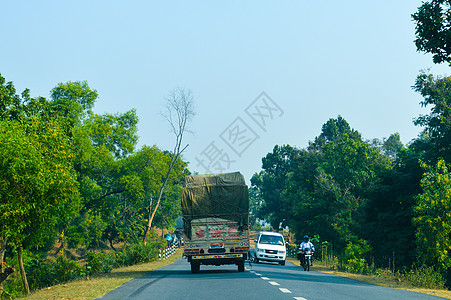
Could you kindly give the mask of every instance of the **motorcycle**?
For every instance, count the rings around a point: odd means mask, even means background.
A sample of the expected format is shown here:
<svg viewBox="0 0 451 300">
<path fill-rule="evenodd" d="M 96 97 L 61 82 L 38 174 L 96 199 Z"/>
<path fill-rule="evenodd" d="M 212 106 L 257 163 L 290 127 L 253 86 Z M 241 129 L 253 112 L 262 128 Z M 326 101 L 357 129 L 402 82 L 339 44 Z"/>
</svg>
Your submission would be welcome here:
<svg viewBox="0 0 451 300">
<path fill-rule="evenodd" d="M 312 261 L 313 251 L 311 248 L 305 248 L 303 251 L 303 258 L 301 252 L 298 252 L 298 259 L 300 260 L 300 264 L 304 269 L 304 271 L 310 271 L 310 266 L 312 265 Z"/>
</svg>

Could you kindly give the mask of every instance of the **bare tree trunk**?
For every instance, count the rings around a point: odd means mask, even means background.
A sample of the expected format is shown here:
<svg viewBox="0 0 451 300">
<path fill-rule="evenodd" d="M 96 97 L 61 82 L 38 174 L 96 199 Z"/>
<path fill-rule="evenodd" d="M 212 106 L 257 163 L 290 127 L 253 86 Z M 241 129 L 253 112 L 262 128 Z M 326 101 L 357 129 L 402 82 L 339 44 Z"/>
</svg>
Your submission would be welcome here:
<svg viewBox="0 0 451 300">
<path fill-rule="evenodd" d="M 159 206 L 164 189 L 165 185 L 166 185 L 173 167 L 175 164 L 174 159 L 172 159 L 166 177 L 160 190 L 157 202 L 153 211 L 149 219 L 148 218 L 148 223 L 146 227 L 146 229 L 143 241 L 144 245 L 146 245 L 146 242 L 148 234 L 150 230 L 153 219 Z M 151 210 L 151 207 L 149 207 L 149 214 Z"/>
<path fill-rule="evenodd" d="M 114 247 L 113 243 L 113 240 L 111 239 L 109 239 L 110 246 L 115 252 L 118 250 Z"/>
<path fill-rule="evenodd" d="M 160 189 L 157 201 L 153 211 L 151 206 L 152 202 L 150 202 L 149 209 L 149 213 L 152 211 L 148 221 L 143 240 L 144 246 L 146 243 L 147 237 L 151 227 L 153 219 L 159 207 L 163 192 L 172 171 L 176 163 L 182 152 L 186 149 L 187 145 L 182 149 L 182 142 L 187 123 L 194 115 L 193 106 L 193 99 L 190 91 L 180 88 L 176 88 L 170 92 L 167 101 L 167 113 L 165 117 L 169 123 L 176 138 L 176 141 L 170 164 L 166 176 Z"/>
<path fill-rule="evenodd" d="M 162 214 L 162 221 L 161 225 L 162 231 L 162 238 L 164 238 L 164 214 Z"/>
<path fill-rule="evenodd" d="M 128 198 L 124 197 L 124 206 L 122 215 L 123 221 L 124 227 L 126 223 L 127 204 L 127 199 Z M 127 234 L 124 234 L 123 239 L 124 237 L 124 250 L 126 249 L 127 245 L 127 241 L 128 237 Z"/>
<path fill-rule="evenodd" d="M 146 245 L 146 244 L 147 237 L 149 233 L 151 226 L 150 228 L 152 221 L 151 222 L 152 214 L 152 207 L 153 199 L 151 195 L 150 194 L 149 209 L 148 222 L 146 228 L 145 227 L 145 232 L 143 240 L 143 244 Z"/>
<path fill-rule="evenodd" d="M 23 263 L 22 250 L 22 246 L 19 246 L 17 249 L 18 259 L 19 267 L 21 276 L 26 294 L 29 295 L 30 295 L 30 291 Z"/>
</svg>

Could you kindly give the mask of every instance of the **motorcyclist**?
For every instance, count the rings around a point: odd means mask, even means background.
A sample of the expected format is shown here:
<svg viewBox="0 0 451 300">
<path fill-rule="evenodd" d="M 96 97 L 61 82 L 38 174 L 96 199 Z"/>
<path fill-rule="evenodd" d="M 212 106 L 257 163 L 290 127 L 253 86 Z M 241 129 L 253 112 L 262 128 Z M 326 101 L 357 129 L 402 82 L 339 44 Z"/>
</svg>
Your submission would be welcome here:
<svg viewBox="0 0 451 300">
<path fill-rule="evenodd" d="M 305 259 L 305 254 L 304 250 L 308 248 L 310 248 L 312 251 L 313 253 L 315 250 L 314 246 L 309 240 L 309 239 L 308 235 L 305 235 L 302 242 L 299 247 L 301 259 L 301 263 L 303 264 Z M 311 266 L 313 265 L 311 260 Z"/>
</svg>

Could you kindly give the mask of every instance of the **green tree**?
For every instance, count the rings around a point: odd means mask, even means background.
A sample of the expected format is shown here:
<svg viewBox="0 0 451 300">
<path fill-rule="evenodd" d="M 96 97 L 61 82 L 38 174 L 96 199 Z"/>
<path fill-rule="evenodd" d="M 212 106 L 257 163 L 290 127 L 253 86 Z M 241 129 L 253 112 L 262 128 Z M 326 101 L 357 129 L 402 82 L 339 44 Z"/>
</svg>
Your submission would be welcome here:
<svg viewBox="0 0 451 300">
<path fill-rule="evenodd" d="M 367 200 L 370 193 L 379 182 L 381 174 L 387 169 L 391 168 L 391 164 L 387 158 L 380 154 L 378 150 L 363 142 L 352 138 L 344 134 L 338 143 L 331 142 L 326 144 L 321 150 L 319 154 L 319 164 L 316 182 L 316 198 L 323 203 L 323 209 L 328 215 L 329 222 L 335 229 L 342 242 L 355 239 L 360 231 L 360 222 L 363 216 L 363 207 Z"/>
<path fill-rule="evenodd" d="M 143 188 L 142 197 L 135 198 L 136 215 L 140 221 L 140 239 L 144 236 L 146 228 L 146 224 L 148 224 L 150 214 L 155 211 L 155 223 L 164 225 L 174 223 L 180 212 L 180 189 L 182 180 L 187 173 L 187 165 L 180 157 L 174 164 L 170 175 L 167 179 L 165 191 L 161 196 L 159 209 L 155 210 L 156 205 L 155 201 L 150 208 L 148 199 L 156 199 L 160 193 L 162 185 L 165 179 L 173 157 L 168 151 L 163 151 L 155 145 L 151 147 L 145 146 L 129 158 L 127 164 L 127 168 L 131 174 L 134 174 L 142 183 Z"/>
<path fill-rule="evenodd" d="M 110 246 L 114 249 L 113 243 L 118 241 L 135 242 L 142 240 L 149 214 L 148 199 L 157 197 L 172 157 L 167 151 L 163 151 L 156 146 L 143 146 L 140 150 L 136 151 L 128 156 L 116 159 L 110 153 L 99 160 L 95 159 L 88 161 L 93 163 L 92 170 L 90 166 L 81 184 L 81 192 L 84 197 L 84 206 L 81 211 L 82 215 L 74 220 L 68 229 L 67 240 L 72 245 L 85 245 L 89 247 L 97 247 L 96 239 L 99 231 L 102 236 L 102 240 L 109 241 Z M 174 167 L 161 200 L 161 206 L 155 215 L 155 222 L 166 225 L 174 222 L 180 211 L 179 206 L 180 194 L 178 190 L 181 185 L 181 181 L 187 173 L 186 164 L 183 160 L 179 159 Z M 101 219 L 96 218 L 96 223 L 90 223 L 85 220 L 91 220 L 99 214 Z M 88 229 L 89 224 L 97 226 Z M 80 236 L 79 232 L 88 233 Z"/>
<path fill-rule="evenodd" d="M 79 174 L 79 179 L 84 200 L 84 204 L 87 209 L 92 208 L 99 204 L 105 197 L 116 194 L 120 194 L 134 187 L 129 183 L 132 179 L 123 176 L 128 176 L 126 167 L 127 161 L 126 157 L 133 152 L 137 142 L 136 127 L 138 120 L 135 111 L 132 110 L 123 114 L 110 115 L 110 114 L 99 115 L 91 114 L 84 124 L 74 129 L 74 139 L 76 158 L 75 167 Z"/>
<path fill-rule="evenodd" d="M 70 81 L 66 83 L 59 83 L 56 87 L 52 89 L 50 94 L 51 98 L 50 106 L 52 110 L 52 113 L 60 115 L 66 118 L 66 122 L 68 129 L 72 129 L 75 125 L 79 125 L 85 118 L 88 113 L 90 113 L 98 96 L 97 91 L 91 89 L 86 81 L 79 82 L 81 81 L 72 82 Z"/>
<path fill-rule="evenodd" d="M 0 75 L 0 119 L 7 120 L 18 120 L 23 114 L 23 105 L 22 107 L 23 98 L 27 98 L 29 94 L 28 90 L 24 91 L 22 99 L 18 94 L 17 96 L 16 90 L 12 82 L 7 82 L 5 78 Z"/>
<path fill-rule="evenodd" d="M 250 224 L 252 224 L 254 228 L 258 228 L 257 221 L 258 223 L 259 216 L 258 218 L 259 209 L 263 202 L 263 200 L 258 188 L 254 186 L 250 186 L 252 187 L 249 187 L 249 216 Z"/>
<path fill-rule="evenodd" d="M 359 132 L 350 127 L 349 123 L 345 119 L 340 116 L 334 119 L 330 118 L 324 125 L 323 123 L 321 134 L 315 138 L 314 142 L 310 143 L 309 148 L 311 150 L 319 150 L 326 144 L 330 142 L 338 143 L 343 136 L 345 135 L 350 138 L 356 140 L 361 140 L 361 136 Z"/>
<path fill-rule="evenodd" d="M 418 50 L 427 53 L 431 53 L 433 56 L 433 63 L 439 63 L 446 62 L 451 63 L 451 46 L 449 42 L 451 38 L 451 1 L 447 0 L 432 0 L 428 1 L 424 1 L 417 11 L 412 16 L 416 24 L 416 36 L 415 43 Z"/>
<path fill-rule="evenodd" d="M 397 147 L 395 160 L 387 151 L 384 144 L 383 150 L 393 161 L 394 168 L 383 175 L 381 184 L 376 187 L 371 195 L 366 208 L 366 215 L 362 235 L 373 245 L 375 262 L 379 266 L 386 266 L 389 259 L 395 259 L 398 267 L 409 267 L 416 260 L 415 251 L 417 245 L 415 241 L 415 228 L 412 223 L 416 202 L 415 197 L 422 192 L 420 184 L 423 173 L 420 164 L 420 160 L 432 165 L 437 163 L 441 158 L 451 159 L 450 138 L 450 77 L 435 77 L 429 74 L 422 73 L 417 78 L 413 89 L 421 94 L 424 98 L 420 105 L 431 107 L 431 113 L 417 118 L 414 123 L 425 128 L 419 136 L 405 148 L 398 152 L 401 145 L 395 137 Z M 379 242 L 384 239 L 384 243 Z"/>
<path fill-rule="evenodd" d="M 69 222 L 60 224 L 61 250 L 65 245 L 65 240 L 72 246 L 86 246 L 91 248 L 99 245 L 98 237 L 111 237 L 111 234 L 105 234 L 108 227 L 108 221 L 113 221 L 110 213 L 115 204 L 130 201 L 123 193 L 139 195 L 140 191 L 133 184 L 133 179 L 124 167 L 125 158 L 133 152 L 138 139 L 136 126 L 138 121 L 135 110 L 120 114 L 106 114 L 100 115 L 92 113 L 92 109 L 98 96 L 97 92 L 89 87 L 86 81 L 81 82 L 74 82 L 60 83 L 51 91 L 50 112 L 65 120 L 67 134 L 71 140 L 75 156 L 74 161 L 74 167 L 77 172 L 82 200 L 80 215 L 75 214 Z M 109 239 L 111 246 L 113 240 Z"/>
<path fill-rule="evenodd" d="M 384 139 L 382 147 L 383 150 L 385 155 L 389 157 L 392 161 L 396 160 L 397 157 L 404 146 L 402 142 L 401 141 L 400 135 L 397 131 L 396 133 L 390 135 L 388 139 Z"/>
<path fill-rule="evenodd" d="M 20 269 L 26 291 L 29 292 L 22 260 L 22 248 L 32 248 L 36 249 L 52 242 L 59 224 L 66 222 L 72 214 L 76 214 L 79 202 L 78 189 L 76 181 L 76 175 L 72 167 L 73 157 L 68 120 L 66 116 L 52 106 L 52 102 L 42 97 L 31 98 L 27 89 L 19 97 L 13 85 L 0 76 L 0 120 L 2 124 L 3 135 L 2 140 L 2 179 L 4 204 L 1 208 L 4 227 L 1 231 L 1 240 L 17 248 Z"/>
<path fill-rule="evenodd" d="M 337 118 L 328 120 L 323 126 L 321 134 L 309 148 L 314 150 L 316 154 L 316 162 L 315 177 L 312 181 L 314 186 L 309 188 L 309 199 L 316 202 L 311 205 L 317 215 L 310 216 L 315 222 L 310 225 L 317 228 L 317 233 L 323 238 L 344 247 L 346 241 L 356 240 L 361 230 L 361 221 L 364 215 L 364 206 L 371 192 L 378 183 L 383 172 L 391 167 L 390 161 L 380 153 L 378 149 L 362 141 L 360 133 L 350 127 L 346 120 L 339 116 Z"/>
<path fill-rule="evenodd" d="M 415 204 L 415 196 L 421 191 L 420 180 L 423 172 L 418 161 L 421 154 L 416 150 L 414 146 L 409 145 L 409 147 L 402 149 L 398 154 L 396 159 L 393 164 L 393 169 L 388 170 L 381 175 L 381 181 L 372 191 L 365 206 L 365 215 L 362 224 L 361 236 L 372 244 L 374 261 L 377 267 L 392 267 L 388 264 L 395 259 L 397 268 L 410 267 L 415 261 L 416 257 L 414 249 L 416 249 L 415 238 L 415 229 L 412 223 L 413 213 L 413 207 Z"/>
<path fill-rule="evenodd" d="M 57 234 L 54 229 L 58 222 L 64 222 L 77 209 L 79 196 L 75 173 L 71 163 L 73 158 L 67 138 L 58 123 L 46 120 L 37 119 L 28 124 L 22 124 L 15 121 L 0 121 L 0 196 L 2 200 L 0 204 L 0 233 L 3 239 L 18 250 L 20 268 L 26 291 L 29 292 L 21 255 L 24 244 L 40 247 L 50 235 Z"/>
<path fill-rule="evenodd" d="M 417 118 L 414 123 L 417 125 L 425 127 L 423 134 L 423 138 L 416 141 L 416 147 L 425 152 L 424 160 L 432 164 L 437 162 L 440 157 L 444 159 L 448 162 L 451 161 L 451 77 L 434 77 L 433 75 L 423 73 L 418 75 L 413 89 L 425 98 L 420 104 L 425 107 L 431 106 L 431 113 Z"/>
<path fill-rule="evenodd" d="M 322 238 L 329 241 L 336 240 L 336 235 L 327 213 L 324 209 L 324 204 L 316 194 L 317 189 L 316 184 L 318 176 L 318 156 L 316 152 L 305 150 L 300 150 L 293 163 L 293 170 L 288 176 L 288 181 L 287 188 L 284 193 L 288 201 L 288 205 L 290 209 L 289 227 L 295 232 L 295 236 L 297 240 L 301 240 L 304 235 L 312 236 L 320 232 Z"/>
<path fill-rule="evenodd" d="M 262 159 L 262 171 L 254 175 L 251 180 L 252 186 L 257 188 L 263 200 L 259 212 L 260 216 L 270 222 L 277 229 L 281 223 L 295 230 L 298 238 L 304 234 L 313 235 L 318 234 L 324 239 L 344 247 L 347 241 L 356 241 L 362 229 L 362 221 L 364 217 L 364 208 L 369 196 L 373 190 L 380 182 L 382 174 L 391 168 L 391 163 L 389 159 L 380 153 L 378 149 L 362 141 L 359 133 L 350 127 L 346 120 L 340 117 L 328 120 L 323 126 L 322 133 L 309 146 L 308 150 L 299 150 L 287 145 L 282 147 L 276 146 L 272 152 Z"/>
<path fill-rule="evenodd" d="M 92 114 L 90 116 L 84 123 L 83 128 L 89 132 L 89 136 L 94 146 L 103 145 L 117 158 L 123 157 L 132 153 L 136 144 L 138 139 L 137 132 L 137 124 L 138 120 L 135 109 L 133 109 L 125 113 L 112 115 L 107 113 L 102 115 Z"/>
<path fill-rule="evenodd" d="M 283 195 L 287 182 L 287 176 L 292 170 L 292 165 L 293 159 L 297 154 L 298 150 L 288 145 L 280 146 L 276 145 L 271 153 L 268 153 L 262 160 L 262 171 L 253 175 L 251 179 L 251 183 L 253 187 L 257 188 L 263 200 L 261 206 L 258 211 L 258 218 L 263 219 L 270 223 L 274 229 L 279 230 L 280 226 L 285 227 L 288 223 L 290 207 Z"/>
<path fill-rule="evenodd" d="M 422 164 L 426 171 L 421 181 L 421 185 L 423 192 L 417 198 L 417 203 L 414 209 L 415 213 L 414 223 L 417 229 L 416 234 L 418 248 L 418 254 L 421 259 L 423 264 L 433 265 L 438 266 L 443 272 L 451 267 L 451 176 L 444 160 L 438 160 L 436 166 L 432 167 Z"/>
</svg>

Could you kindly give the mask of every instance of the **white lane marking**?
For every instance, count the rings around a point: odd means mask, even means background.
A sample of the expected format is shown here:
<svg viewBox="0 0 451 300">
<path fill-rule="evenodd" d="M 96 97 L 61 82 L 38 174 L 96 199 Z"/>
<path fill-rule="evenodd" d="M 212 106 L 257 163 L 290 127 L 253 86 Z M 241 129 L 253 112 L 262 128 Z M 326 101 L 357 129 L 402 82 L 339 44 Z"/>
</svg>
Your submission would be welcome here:
<svg viewBox="0 0 451 300">
<path fill-rule="evenodd" d="M 271 280 L 269 278 L 265 277 L 261 277 L 261 279 L 266 280 Z"/>
<path fill-rule="evenodd" d="M 263 275 L 255 272 L 253 273 L 258 276 L 262 276 Z"/>
<path fill-rule="evenodd" d="M 250 269 L 246 267 L 245 268 L 246 271 L 250 271 Z"/>
<path fill-rule="evenodd" d="M 270 284 L 273 285 L 281 285 L 276 282 L 274 281 L 269 281 Z"/>
<path fill-rule="evenodd" d="M 294 297 L 295 300 L 308 300 L 306 298 L 302 297 Z"/>
<path fill-rule="evenodd" d="M 293 293 L 291 291 L 285 288 L 279 288 L 280 291 L 284 293 Z"/>
</svg>

